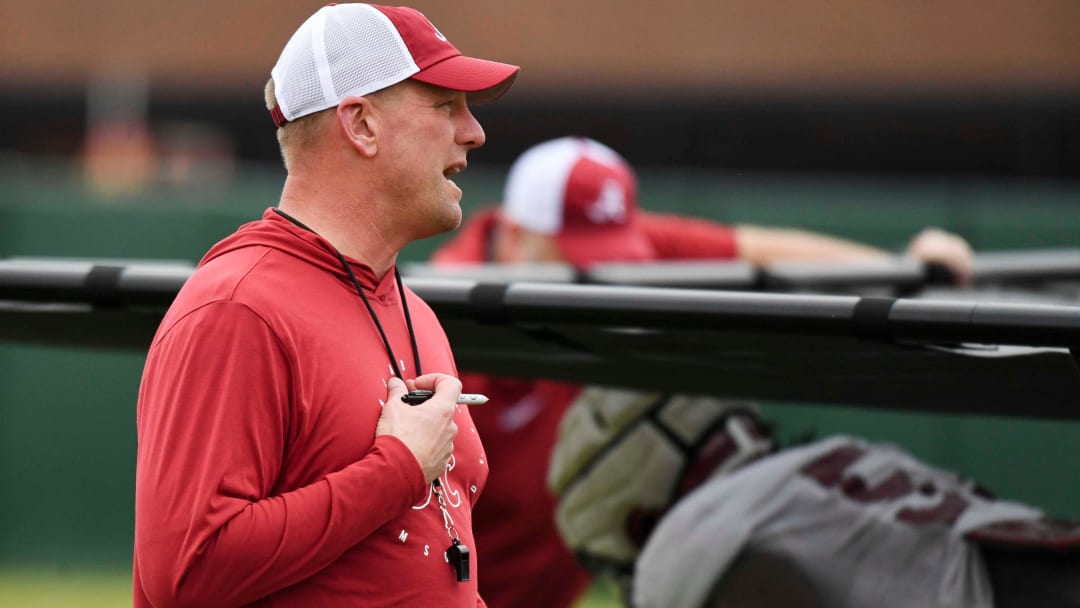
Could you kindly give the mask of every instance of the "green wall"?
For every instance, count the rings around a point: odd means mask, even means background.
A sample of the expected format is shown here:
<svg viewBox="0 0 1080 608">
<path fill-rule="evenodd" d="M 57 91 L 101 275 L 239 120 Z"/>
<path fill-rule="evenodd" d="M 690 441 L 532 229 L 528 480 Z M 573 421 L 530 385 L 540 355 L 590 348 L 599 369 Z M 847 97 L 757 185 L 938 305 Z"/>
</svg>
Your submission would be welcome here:
<svg viewBox="0 0 1080 608">
<path fill-rule="evenodd" d="M 134 407 L 143 354 L 0 344 L 0 563 L 124 566 L 131 558 L 135 437 Z M 854 238 L 897 251 L 921 227 L 931 223 L 962 233 L 979 249 L 1076 247 L 1080 242 L 1080 185 L 1024 182 L 993 183 L 956 179 L 888 180 L 666 172 L 642 172 L 642 201 L 646 207 L 691 213 L 726 221 L 798 226 Z M 124 200 L 101 200 L 84 192 L 65 165 L 35 166 L 0 169 L 0 256 L 52 256 L 93 258 L 197 260 L 212 243 L 275 203 L 282 175 L 271 167 L 242 171 L 235 183 L 192 191 L 160 190 Z M 929 461 L 976 478 L 1002 495 L 1039 504 L 1056 515 L 1080 517 L 1080 490 L 1074 482 L 1080 466 L 1080 423 L 929 415 L 798 404 L 765 404 L 764 409 L 786 438 L 845 432 L 900 444 Z M 498 198 L 504 167 L 472 168 L 457 180 L 465 189 L 467 210 Z M 402 255 L 404 261 L 424 260 L 442 238 L 411 244 Z M 1038 387 L 1032 387 L 1031 399 L 1039 399 Z"/>
</svg>

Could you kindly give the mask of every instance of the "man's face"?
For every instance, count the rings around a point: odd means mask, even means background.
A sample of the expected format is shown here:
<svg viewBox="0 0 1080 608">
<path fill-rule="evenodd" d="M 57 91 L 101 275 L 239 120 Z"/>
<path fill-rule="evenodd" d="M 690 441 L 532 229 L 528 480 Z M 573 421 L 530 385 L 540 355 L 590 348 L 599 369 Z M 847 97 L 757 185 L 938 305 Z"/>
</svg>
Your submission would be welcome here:
<svg viewBox="0 0 1080 608">
<path fill-rule="evenodd" d="M 382 157 L 387 185 L 401 204 L 402 215 L 397 219 L 413 228 L 414 238 L 423 238 L 454 229 L 460 224 L 462 215 L 460 204 L 462 192 L 452 179 L 453 175 L 465 169 L 467 150 L 481 146 L 485 140 L 484 131 L 467 106 L 465 93 L 408 80 L 390 89 L 377 101 L 386 128 L 382 131 L 378 154 Z"/>
</svg>

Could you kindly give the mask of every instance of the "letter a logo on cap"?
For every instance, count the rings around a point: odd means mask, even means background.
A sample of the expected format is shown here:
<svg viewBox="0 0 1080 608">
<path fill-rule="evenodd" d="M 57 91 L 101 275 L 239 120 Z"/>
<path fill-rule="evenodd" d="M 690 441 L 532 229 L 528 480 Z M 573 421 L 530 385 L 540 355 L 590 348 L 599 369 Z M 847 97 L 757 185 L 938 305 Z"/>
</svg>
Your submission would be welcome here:
<svg viewBox="0 0 1080 608">
<path fill-rule="evenodd" d="M 429 26 L 431 27 L 434 32 L 437 39 L 443 42 L 448 42 L 447 38 L 443 35 L 439 29 L 425 16 Z"/>
<path fill-rule="evenodd" d="M 625 193 L 621 184 L 613 180 L 606 180 L 598 198 L 586 207 L 585 212 L 588 218 L 596 224 L 615 223 L 624 223 L 627 218 Z"/>
</svg>

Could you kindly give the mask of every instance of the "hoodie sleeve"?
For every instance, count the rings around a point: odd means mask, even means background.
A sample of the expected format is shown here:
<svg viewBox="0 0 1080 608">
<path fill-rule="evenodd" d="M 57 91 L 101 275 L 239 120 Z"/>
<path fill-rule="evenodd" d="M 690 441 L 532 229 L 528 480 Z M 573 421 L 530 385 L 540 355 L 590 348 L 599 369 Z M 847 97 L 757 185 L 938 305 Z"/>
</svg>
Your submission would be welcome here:
<svg viewBox="0 0 1080 608">
<path fill-rule="evenodd" d="M 733 259 L 739 256 L 734 227 L 704 219 L 677 215 L 642 212 L 639 217 L 641 228 L 661 258 L 667 260 L 692 259 L 711 259 L 720 260 Z"/>
<path fill-rule="evenodd" d="M 311 576 L 419 499 L 426 487 L 421 468 L 403 443 L 393 437 L 377 437 L 370 450 L 354 463 L 314 483 L 286 493 L 272 493 L 281 469 L 289 423 L 291 382 L 289 357 L 269 327 L 247 307 L 233 302 L 215 302 L 189 313 L 155 341 L 148 356 L 139 397 L 137 423 L 139 439 L 136 477 L 135 548 L 136 585 L 154 606 L 225 605 L 245 604 Z"/>
</svg>

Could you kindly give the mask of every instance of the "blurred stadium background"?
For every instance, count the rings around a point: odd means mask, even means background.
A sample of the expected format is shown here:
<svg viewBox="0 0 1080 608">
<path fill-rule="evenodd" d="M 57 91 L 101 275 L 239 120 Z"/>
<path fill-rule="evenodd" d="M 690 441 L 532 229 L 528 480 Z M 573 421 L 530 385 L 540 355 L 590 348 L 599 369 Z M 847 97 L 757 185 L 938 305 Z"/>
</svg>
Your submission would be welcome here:
<svg viewBox="0 0 1080 608">
<path fill-rule="evenodd" d="M 661 2 L 596 0 L 414 2 L 460 49 L 524 66 L 516 87 L 500 104 L 475 110 L 489 137 L 460 178 L 466 211 L 498 199 L 507 164 L 528 145 L 567 133 L 591 136 L 619 149 L 639 169 L 643 205 L 730 221 L 793 225 L 854 238 L 898 251 L 919 228 L 932 223 L 962 234 L 980 251 L 1080 246 L 1080 4 L 1069 0 L 957 0 L 951 3 L 794 0 L 782 3 L 751 0 Z M 0 256 L 181 260 L 193 263 L 215 241 L 275 202 L 284 175 L 261 89 L 287 36 L 321 3 L 269 0 L 161 2 L 44 0 L 36 3 L 0 2 Z M 133 512 L 134 406 L 142 359 L 139 353 L 75 350 L 0 344 L 0 606 L 117 606 L 128 604 Z M 848 432 L 902 444 L 917 455 L 980 480 L 1001 495 L 1032 502 L 1059 516 L 1080 516 L 1078 423 L 913 414 L 777 402 L 764 407 L 786 436 Z M 423 261 L 440 240 L 410 245 L 403 260 Z M 613 601 L 601 588 L 585 604 L 599 607 Z"/>
</svg>

